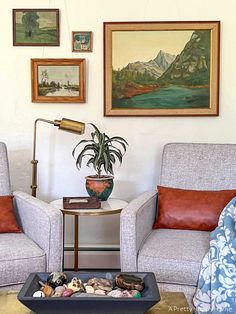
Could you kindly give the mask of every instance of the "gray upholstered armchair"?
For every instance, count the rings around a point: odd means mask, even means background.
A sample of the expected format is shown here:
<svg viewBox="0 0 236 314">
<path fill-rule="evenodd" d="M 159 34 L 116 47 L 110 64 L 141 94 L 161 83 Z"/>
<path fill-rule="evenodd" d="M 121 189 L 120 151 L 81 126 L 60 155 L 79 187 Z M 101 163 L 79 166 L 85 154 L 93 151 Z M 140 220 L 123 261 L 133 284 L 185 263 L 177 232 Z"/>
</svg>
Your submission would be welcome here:
<svg viewBox="0 0 236 314">
<path fill-rule="evenodd" d="M 62 242 L 62 216 L 61 212 L 48 204 L 23 192 L 17 191 L 13 193 L 14 195 L 15 209 L 17 218 L 19 225 L 24 233 L 0 233 L 0 289 L 17 289 L 23 284 L 28 276 L 30 272 L 57 271 L 61 270 L 62 264 L 62 255 L 63 249 Z M 0 195 L 7 195 L 11 194 L 7 153 L 6 145 L 0 142 Z"/>
<path fill-rule="evenodd" d="M 160 229 L 152 229 L 156 213 L 157 201 L 158 195 L 156 191 L 146 192 L 134 200 L 121 212 L 121 267 L 122 271 L 154 271 L 160 290 L 165 291 L 180 291 L 185 293 L 190 302 L 195 291 L 202 259 L 209 248 L 209 232 L 203 231 Z M 213 190 L 236 189 L 236 145 L 230 144 L 199 144 L 171 143 L 164 146 L 160 179 L 160 185 L 175 188 L 203 190 Z"/>
</svg>

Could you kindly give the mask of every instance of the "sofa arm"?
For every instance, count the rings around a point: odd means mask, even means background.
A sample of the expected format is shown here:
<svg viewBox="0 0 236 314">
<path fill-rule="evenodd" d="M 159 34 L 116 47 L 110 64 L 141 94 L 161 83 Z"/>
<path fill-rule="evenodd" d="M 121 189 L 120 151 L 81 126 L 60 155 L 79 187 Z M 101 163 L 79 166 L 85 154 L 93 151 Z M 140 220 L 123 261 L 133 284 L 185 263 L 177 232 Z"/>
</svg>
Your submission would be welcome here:
<svg viewBox="0 0 236 314">
<path fill-rule="evenodd" d="M 153 225 L 156 213 L 157 195 L 157 191 L 149 191 L 144 193 L 132 201 L 122 210 L 120 218 L 120 248 L 121 270 L 124 271 L 138 271 L 137 264 L 137 257 L 140 247 L 152 230 Z"/>
<path fill-rule="evenodd" d="M 63 227 L 62 214 L 60 210 L 56 209 L 52 206 L 30 195 L 20 191 L 17 191 L 13 193 L 14 195 L 14 200 L 19 221 L 24 233 L 36 243 L 37 243 L 40 248 L 43 249 L 46 254 L 46 271 L 50 272 L 53 271 L 60 271 L 62 268 L 63 246 Z"/>
</svg>

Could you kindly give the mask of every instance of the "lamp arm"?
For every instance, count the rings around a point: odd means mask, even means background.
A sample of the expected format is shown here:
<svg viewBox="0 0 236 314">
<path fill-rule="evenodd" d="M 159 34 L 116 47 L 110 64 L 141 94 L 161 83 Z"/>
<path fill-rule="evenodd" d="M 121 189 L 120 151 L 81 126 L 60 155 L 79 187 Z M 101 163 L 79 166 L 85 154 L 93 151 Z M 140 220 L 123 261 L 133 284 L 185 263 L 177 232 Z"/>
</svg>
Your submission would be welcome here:
<svg viewBox="0 0 236 314">
<path fill-rule="evenodd" d="M 35 120 L 34 125 L 34 129 L 33 146 L 33 156 L 31 161 L 32 165 L 32 183 L 31 187 L 32 191 L 32 196 L 36 197 L 37 181 L 37 168 L 38 160 L 36 160 L 36 149 L 37 131 L 37 124 L 39 121 L 51 124 L 55 124 L 54 123 L 53 121 L 40 118 L 39 118 Z"/>
<path fill-rule="evenodd" d="M 61 119 L 63 120 L 55 120 L 53 121 L 45 119 L 39 118 L 35 120 L 34 125 L 33 149 L 33 156 L 31 161 L 32 165 L 32 183 L 31 187 L 32 191 L 32 196 L 36 197 L 37 181 L 37 168 L 38 160 L 36 160 L 36 150 L 37 130 L 37 125 L 38 121 L 47 123 L 52 124 L 57 127 L 61 130 L 71 132 L 71 133 L 82 134 L 84 133 L 85 124 L 82 122 L 77 121 L 64 118 Z"/>
</svg>

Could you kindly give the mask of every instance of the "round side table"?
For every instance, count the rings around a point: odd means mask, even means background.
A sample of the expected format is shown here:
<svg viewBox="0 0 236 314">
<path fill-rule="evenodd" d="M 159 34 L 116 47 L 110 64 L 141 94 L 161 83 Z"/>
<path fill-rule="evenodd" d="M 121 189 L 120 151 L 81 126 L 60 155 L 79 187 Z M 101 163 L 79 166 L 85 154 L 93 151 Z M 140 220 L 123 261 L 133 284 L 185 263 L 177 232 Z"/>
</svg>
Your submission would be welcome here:
<svg viewBox="0 0 236 314">
<path fill-rule="evenodd" d="M 63 201 L 62 199 L 58 199 L 51 202 L 49 203 L 52 205 L 57 208 L 61 210 L 63 214 L 63 249 L 64 249 L 65 227 L 65 215 L 70 215 L 74 216 L 74 271 L 77 272 L 78 270 L 78 252 L 79 236 L 78 232 L 79 222 L 79 216 L 97 216 L 106 215 L 119 214 L 122 210 L 122 209 L 129 203 L 125 201 L 120 199 L 110 198 L 106 201 L 101 202 L 101 208 L 97 209 L 63 209 Z"/>
</svg>

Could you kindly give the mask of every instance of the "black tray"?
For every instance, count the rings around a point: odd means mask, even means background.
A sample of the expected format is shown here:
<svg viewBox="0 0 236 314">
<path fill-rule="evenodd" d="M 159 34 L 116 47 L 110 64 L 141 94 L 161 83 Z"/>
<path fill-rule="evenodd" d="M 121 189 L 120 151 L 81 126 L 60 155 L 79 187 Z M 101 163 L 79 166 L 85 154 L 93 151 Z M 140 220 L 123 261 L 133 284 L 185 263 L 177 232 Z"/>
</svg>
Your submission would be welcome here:
<svg viewBox="0 0 236 314">
<path fill-rule="evenodd" d="M 158 302 L 160 301 L 160 296 L 155 277 L 153 273 L 126 273 L 136 275 L 143 279 L 145 283 L 145 288 L 142 292 L 142 298 L 118 298 L 108 297 L 104 298 L 100 297 L 91 297 L 69 298 L 65 297 L 53 298 L 36 298 L 32 297 L 34 292 L 40 289 L 38 282 L 39 280 L 46 281 L 48 276 L 51 273 L 34 273 L 30 274 L 24 285 L 18 295 L 18 300 L 34 312 L 40 314 L 117 314 L 142 314 Z M 69 281 L 74 277 L 79 277 L 84 282 L 93 277 L 106 277 L 106 273 L 102 272 L 92 272 L 88 273 L 82 272 L 65 272 Z M 117 274 L 121 274 L 121 272 L 109 272 L 112 276 L 113 280 Z"/>
</svg>

